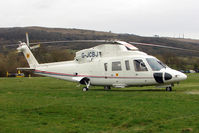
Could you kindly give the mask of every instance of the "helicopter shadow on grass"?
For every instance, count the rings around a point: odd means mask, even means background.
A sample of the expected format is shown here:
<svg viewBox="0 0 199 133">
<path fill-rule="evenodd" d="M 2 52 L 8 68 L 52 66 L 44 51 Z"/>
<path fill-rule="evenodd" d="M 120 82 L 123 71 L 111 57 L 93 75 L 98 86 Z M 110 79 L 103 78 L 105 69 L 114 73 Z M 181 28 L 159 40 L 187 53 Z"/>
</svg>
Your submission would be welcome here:
<svg viewBox="0 0 199 133">
<path fill-rule="evenodd" d="M 120 89 L 116 90 L 115 89 L 111 90 L 97 89 L 89 89 L 89 91 L 101 91 L 114 92 L 166 92 L 165 89 L 139 89 L 125 90 Z M 177 91 L 175 90 L 171 91 L 173 92 Z"/>
</svg>

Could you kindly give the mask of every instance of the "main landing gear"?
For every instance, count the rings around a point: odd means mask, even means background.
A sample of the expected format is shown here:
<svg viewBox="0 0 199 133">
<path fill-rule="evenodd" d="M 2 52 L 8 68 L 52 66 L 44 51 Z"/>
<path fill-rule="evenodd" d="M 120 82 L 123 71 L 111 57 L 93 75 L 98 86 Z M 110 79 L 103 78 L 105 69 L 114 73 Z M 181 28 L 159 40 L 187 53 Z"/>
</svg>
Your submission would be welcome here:
<svg viewBox="0 0 199 133">
<path fill-rule="evenodd" d="M 104 86 L 104 90 L 111 90 L 111 87 L 109 86 Z"/>
<path fill-rule="evenodd" d="M 90 86 L 90 80 L 85 80 L 84 82 L 86 86 L 87 87 L 82 88 L 82 91 L 86 92 L 86 90 L 87 92 Z"/>
<path fill-rule="evenodd" d="M 81 91 L 85 91 L 84 92 L 89 90 L 87 89 L 89 88 L 85 87 L 81 89 L 83 90 Z"/>
<path fill-rule="evenodd" d="M 172 87 L 170 86 L 168 87 L 166 87 L 166 91 L 172 91 Z"/>
</svg>

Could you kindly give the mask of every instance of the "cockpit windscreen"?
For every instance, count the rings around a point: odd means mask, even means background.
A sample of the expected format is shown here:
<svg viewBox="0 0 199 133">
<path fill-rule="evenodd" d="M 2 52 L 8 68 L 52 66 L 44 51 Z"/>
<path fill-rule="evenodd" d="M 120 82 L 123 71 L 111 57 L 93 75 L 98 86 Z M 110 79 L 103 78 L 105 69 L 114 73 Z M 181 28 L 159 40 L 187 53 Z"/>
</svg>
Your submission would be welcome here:
<svg viewBox="0 0 199 133">
<path fill-rule="evenodd" d="M 147 61 L 153 71 L 160 71 L 162 69 L 167 67 L 165 64 L 158 60 L 154 58 L 146 58 Z"/>
</svg>

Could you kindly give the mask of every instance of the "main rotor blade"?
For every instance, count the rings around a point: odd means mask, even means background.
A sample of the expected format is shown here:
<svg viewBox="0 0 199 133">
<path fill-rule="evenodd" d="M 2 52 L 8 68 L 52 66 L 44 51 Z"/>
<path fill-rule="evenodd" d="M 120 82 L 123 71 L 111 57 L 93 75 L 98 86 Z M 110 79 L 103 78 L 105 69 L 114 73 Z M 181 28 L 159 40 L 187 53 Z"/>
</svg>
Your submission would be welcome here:
<svg viewBox="0 0 199 133">
<path fill-rule="evenodd" d="M 114 41 L 104 40 L 71 40 L 57 41 L 51 41 L 41 42 L 29 43 L 29 38 L 27 41 L 27 43 L 31 44 L 29 45 L 42 44 L 46 44 L 61 43 L 79 43 L 77 42 L 81 43 L 80 42 L 84 43 L 89 42 L 87 43 L 91 42 L 89 43 L 93 42 L 92 43 L 96 42 L 101 43 L 113 42 Z M 4 47 L 16 47 L 20 44 L 10 44 L 8 45 L 4 45 Z M 28 36 L 26 37 L 28 38 Z"/>
<path fill-rule="evenodd" d="M 109 42 L 111 41 L 103 40 L 67 40 L 65 41 L 49 41 L 43 42 L 29 43 L 32 44 L 39 44 L 37 43 L 42 44 L 47 44 L 60 43 L 64 43 L 73 42 L 71 43 L 80 42 L 84 43 L 89 42 L 97 42 L 102 43 Z"/>
<path fill-rule="evenodd" d="M 8 45 L 2 45 L 5 47 L 16 47 L 20 44 L 10 44 Z"/>
<path fill-rule="evenodd" d="M 153 47 L 157 47 L 170 49 L 179 50 L 193 52 L 199 52 L 198 50 L 194 50 L 181 48 L 169 46 L 160 45 L 154 44 L 141 43 L 135 42 L 128 42 L 134 45 L 141 45 Z"/>
<path fill-rule="evenodd" d="M 46 44 L 61 43 L 79 43 L 77 42 L 81 43 L 80 42 L 84 43 L 89 42 L 87 43 L 91 42 L 89 43 L 93 42 L 91 43 L 95 42 L 102 43 L 118 43 L 123 45 L 125 44 L 121 43 L 123 41 L 113 40 L 66 40 L 62 41 L 50 41 L 42 42 L 28 43 L 32 45 L 37 44 Z M 162 45 L 152 44 L 145 43 L 131 42 L 127 42 L 133 45 L 140 45 L 153 47 L 157 47 L 171 49 L 185 51 L 191 52 L 195 52 L 199 53 L 199 51 L 198 50 L 194 50 L 181 48 L 169 46 Z M 13 47 L 18 45 L 20 44 L 12 44 L 8 45 L 5 45 L 5 47 Z"/>
</svg>

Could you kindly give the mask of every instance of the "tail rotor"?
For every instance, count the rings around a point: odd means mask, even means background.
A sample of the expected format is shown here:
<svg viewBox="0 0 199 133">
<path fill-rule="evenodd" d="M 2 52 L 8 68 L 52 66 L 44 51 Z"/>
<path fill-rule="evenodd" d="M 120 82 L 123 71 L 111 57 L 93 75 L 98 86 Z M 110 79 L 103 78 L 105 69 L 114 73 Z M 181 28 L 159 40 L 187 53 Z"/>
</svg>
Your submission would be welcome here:
<svg viewBox="0 0 199 133">
<path fill-rule="evenodd" d="M 30 46 L 29 39 L 28 32 L 26 32 L 26 42 L 28 43 L 26 43 L 28 47 Z"/>
<path fill-rule="evenodd" d="M 35 45 L 31 47 L 30 48 L 29 36 L 27 31 L 26 33 L 26 45 L 32 50 L 40 47 L 40 44 Z"/>
</svg>

